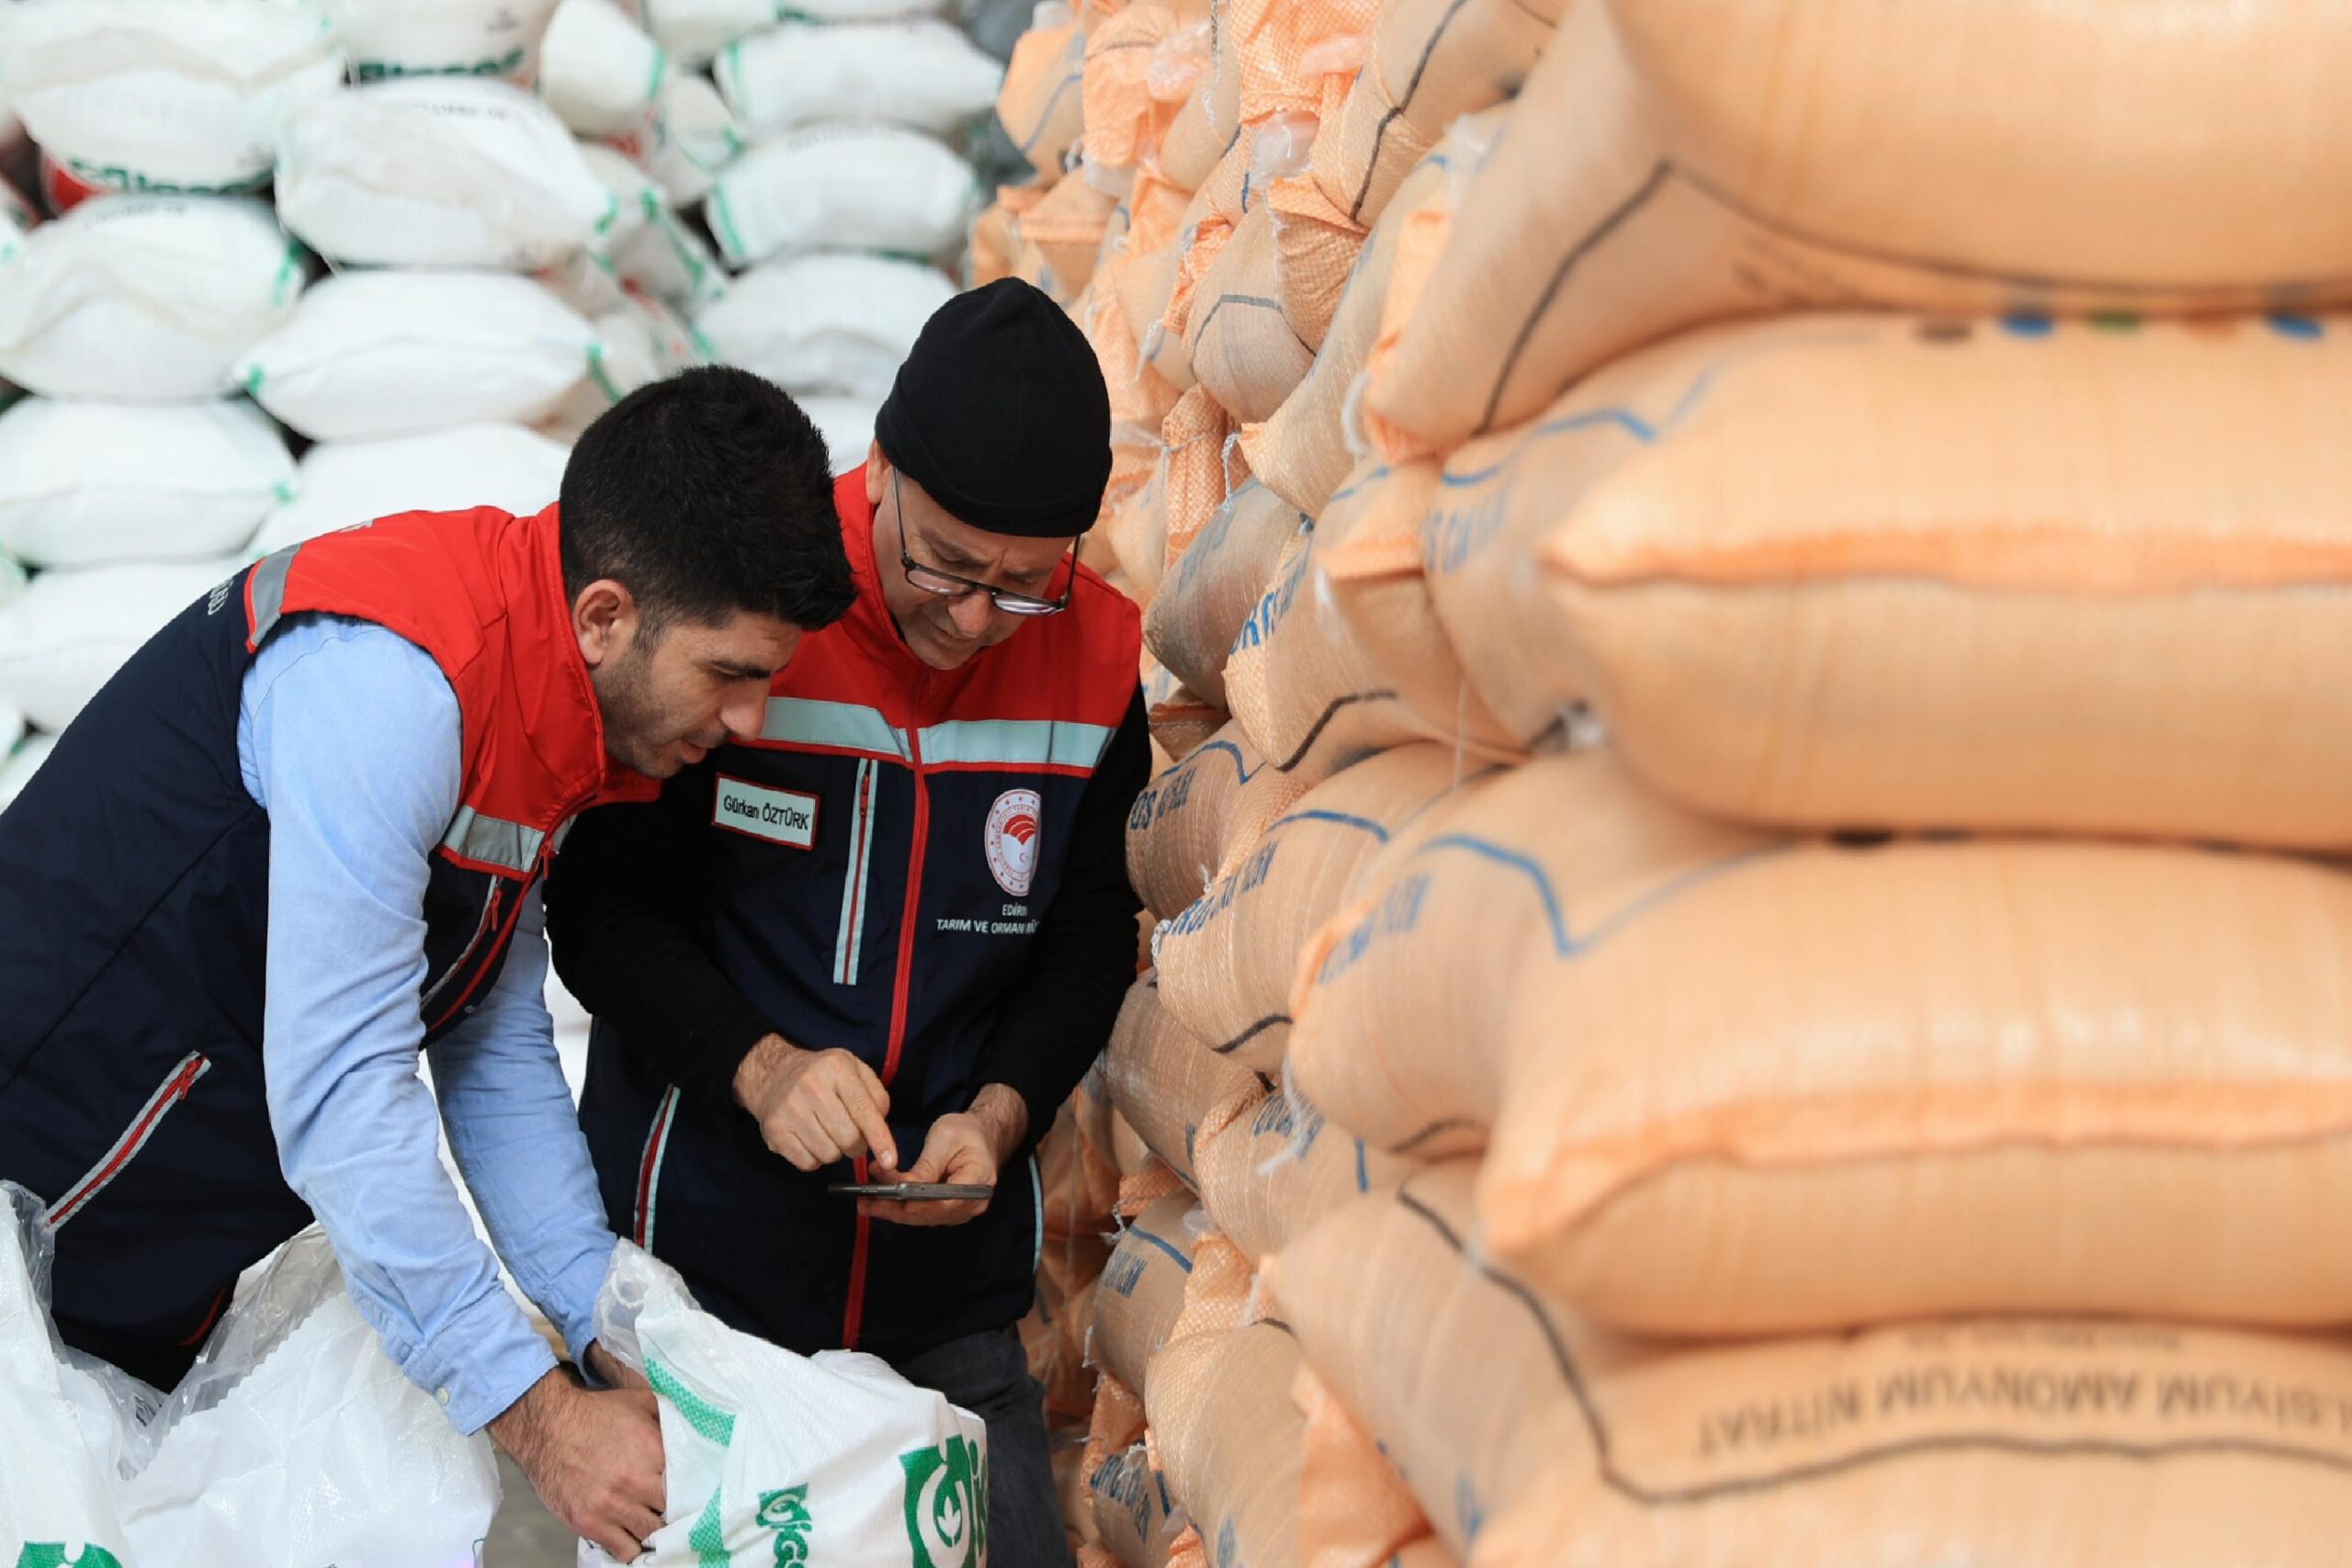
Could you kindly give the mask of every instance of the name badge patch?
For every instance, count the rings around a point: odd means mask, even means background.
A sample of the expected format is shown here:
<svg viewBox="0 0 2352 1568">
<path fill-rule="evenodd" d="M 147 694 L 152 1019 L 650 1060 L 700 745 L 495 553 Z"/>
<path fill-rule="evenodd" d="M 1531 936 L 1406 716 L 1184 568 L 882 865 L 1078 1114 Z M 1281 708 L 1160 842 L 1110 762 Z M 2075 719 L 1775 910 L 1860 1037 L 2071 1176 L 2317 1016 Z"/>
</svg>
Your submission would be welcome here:
<svg viewBox="0 0 2352 1568">
<path fill-rule="evenodd" d="M 814 847 L 820 806 L 819 797 L 804 793 L 766 787 L 722 775 L 718 779 L 713 824 L 725 829 L 801 850 Z"/>
</svg>

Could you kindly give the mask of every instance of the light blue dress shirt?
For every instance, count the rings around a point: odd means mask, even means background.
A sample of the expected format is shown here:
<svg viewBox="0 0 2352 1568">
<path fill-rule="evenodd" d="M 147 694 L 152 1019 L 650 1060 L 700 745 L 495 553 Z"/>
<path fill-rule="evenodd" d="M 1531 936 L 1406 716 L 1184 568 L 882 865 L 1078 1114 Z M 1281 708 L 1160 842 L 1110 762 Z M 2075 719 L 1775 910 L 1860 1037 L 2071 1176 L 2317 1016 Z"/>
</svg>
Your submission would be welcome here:
<svg viewBox="0 0 2352 1568">
<path fill-rule="evenodd" d="M 270 1116 L 286 1179 L 316 1213 L 343 1265 L 355 1303 L 411 1380 L 440 1400 L 457 1429 L 471 1433 L 502 1413 L 557 1362 L 503 1285 L 437 1155 L 434 1094 L 420 1078 L 420 987 L 426 971 L 423 907 L 432 855 L 459 806 L 462 726 L 455 693 L 427 654 L 373 623 L 311 615 L 291 620 L 266 644 L 244 678 L 237 743 L 244 784 L 271 818 L 265 1057 Z M 526 902 L 503 971 L 472 1017 L 430 1049 L 442 1126 L 499 1256 L 579 1358 L 593 1337 L 593 1309 L 614 1248 L 541 995 L 548 967 L 543 910 L 536 892 Z"/>
</svg>

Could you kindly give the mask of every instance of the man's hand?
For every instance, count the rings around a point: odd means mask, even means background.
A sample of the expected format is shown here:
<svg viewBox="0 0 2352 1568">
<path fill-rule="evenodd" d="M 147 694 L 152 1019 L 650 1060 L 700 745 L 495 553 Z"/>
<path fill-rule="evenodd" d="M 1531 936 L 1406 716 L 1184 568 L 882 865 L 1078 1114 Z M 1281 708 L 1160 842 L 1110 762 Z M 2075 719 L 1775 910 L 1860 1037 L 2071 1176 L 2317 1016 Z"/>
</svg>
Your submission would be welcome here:
<svg viewBox="0 0 2352 1568">
<path fill-rule="evenodd" d="M 583 1358 L 591 1371 L 607 1388 L 650 1390 L 650 1384 L 644 1375 L 631 1368 L 596 1341 L 587 1347 Z"/>
<path fill-rule="evenodd" d="M 1003 1085 L 986 1085 L 967 1111 L 942 1117 L 934 1122 L 916 1167 L 903 1173 L 879 1164 L 869 1174 L 876 1182 L 936 1182 L 995 1186 L 1000 1171 L 1019 1146 L 1026 1129 L 1027 1111 L 1019 1095 Z M 907 1225 L 951 1225 L 967 1223 L 986 1211 L 988 1200 L 904 1201 L 860 1198 L 859 1213 Z"/>
<path fill-rule="evenodd" d="M 887 1168 L 899 1154 L 888 1125 L 888 1094 L 876 1075 L 861 1060 L 847 1051 L 808 1052 L 793 1046 L 777 1035 L 768 1035 L 754 1047 L 738 1069 L 734 1083 L 737 1099 L 759 1123 L 765 1145 L 803 1172 L 812 1172 L 843 1159 L 867 1156 Z"/>
<path fill-rule="evenodd" d="M 655 1396 L 645 1389 L 594 1393 L 581 1387 L 566 1370 L 551 1371 L 488 1427 L 492 1438 L 515 1460 L 549 1511 L 566 1527 L 624 1563 L 640 1556 L 643 1542 L 662 1527 L 666 1500 L 662 1442 Z"/>
</svg>

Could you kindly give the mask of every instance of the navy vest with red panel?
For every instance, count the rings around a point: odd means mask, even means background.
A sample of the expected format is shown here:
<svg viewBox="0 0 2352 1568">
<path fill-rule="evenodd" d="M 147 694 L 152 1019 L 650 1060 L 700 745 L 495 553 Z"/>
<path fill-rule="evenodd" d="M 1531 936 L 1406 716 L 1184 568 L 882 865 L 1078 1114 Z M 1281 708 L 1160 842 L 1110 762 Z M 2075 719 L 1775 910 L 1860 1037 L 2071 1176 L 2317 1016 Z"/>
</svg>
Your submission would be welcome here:
<svg viewBox="0 0 2352 1568">
<path fill-rule="evenodd" d="M 53 1305 L 68 1337 L 105 1355 L 199 1339 L 238 1273 L 311 1220 L 283 1180 L 267 1113 L 262 1047 L 268 913 L 269 818 L 244 789 L 237 750 L 242 683 L 257 650 L 288 616 L 318 612 L 380 623 L 430 655 L 457 694 L 464 737 L 460 806 L 434 857 L 425 905 L 427 973 L 418 1002 L 428 1042 L 462 1023 L 501 970 L 523 901 L 572 816 L 599 798 L 650 798 L 651 781 L 608 771 L 597 705 L 570 622 L 552 510 L 526 519 L 491 510 L 397 515 L 268 556 L 169 623 L 96 694 L 0 822 L 0 1178 L 23 1184 L 46 1201 L 57 1241 Z"/>
<path fill-rule="evenodd" d="M 930 671 L 904 646 L 879 591 L 863 468 L 838 480 L 835 494 L 859 598 L 843 621 L 808 637 L 772 686 L 762 736 L 729 745 L 666 786 L 663 805 L 697 821 L 695 856 L 678 872 L 708 905 L 708 945 L 723 972 L 795 1045 L 854 1052 L 884 1078 L 903 1165 L 912 1166 L 933 1120 L 969 1106 L 983 1043 L 1058 886 L 1079 803 L 1136 690 L 1141 617 L 1133 604 L 1081 566 L 1069 609 L 1033 622 L 954 671 Z M 741 1327 L 802 1352 L 853 1347 L 894 1358 L 1018 1320 L 1033 1296 L 1041 1212 L 1032 1167 L 1005 1171 L 986 1214 L 960 1227 L 912 1228 L 856 1219 L 853 1202 L 825 1191 L 849 1167 L 804 1176 L 766 1148 L 747 1112 L 684 1099 L 602 1021 L 593 1038 L 582 1117 L 613 1225 L 678 1266 L 707 1306 Z"/>
</svg>

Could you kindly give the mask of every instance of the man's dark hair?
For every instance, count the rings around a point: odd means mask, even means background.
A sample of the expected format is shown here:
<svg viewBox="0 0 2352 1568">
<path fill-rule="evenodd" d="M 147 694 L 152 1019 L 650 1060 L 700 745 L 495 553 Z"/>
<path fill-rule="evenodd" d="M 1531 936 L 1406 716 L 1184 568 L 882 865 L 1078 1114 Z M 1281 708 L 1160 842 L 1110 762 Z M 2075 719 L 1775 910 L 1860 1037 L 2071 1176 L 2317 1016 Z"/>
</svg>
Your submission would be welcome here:
<svg viewBox="0 0 2352 1568">
<path fill-rule="evenodd" d="M 829 626 L 848 612 L 855 592 L 841 536 L 826 443 L 806 413 L 779 388 L 753 373 L 724 367 L 695 368 L 637 389 L 594 421 L 574 445 L 560 487 L 560 558 L 567 597 L 574 599 L 591 582 L 610 577 L 629 588 L 654 635 L 675 622 L 722 623 L 740 611 L 769 615 L 808 631 Z"/>
</svg>

